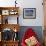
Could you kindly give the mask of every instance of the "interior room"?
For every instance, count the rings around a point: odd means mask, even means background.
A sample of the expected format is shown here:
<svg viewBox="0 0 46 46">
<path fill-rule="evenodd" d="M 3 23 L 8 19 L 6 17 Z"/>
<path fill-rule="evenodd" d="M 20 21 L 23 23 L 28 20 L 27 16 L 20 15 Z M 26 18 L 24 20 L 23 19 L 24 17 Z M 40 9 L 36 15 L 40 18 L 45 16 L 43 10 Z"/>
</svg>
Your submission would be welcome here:
<svg viewBox="0 0 46 46">
<path fill-rule="evenodd" d="M 46 46 L 46 0 L 0 0 L 0 46 Z"/>
</svg>

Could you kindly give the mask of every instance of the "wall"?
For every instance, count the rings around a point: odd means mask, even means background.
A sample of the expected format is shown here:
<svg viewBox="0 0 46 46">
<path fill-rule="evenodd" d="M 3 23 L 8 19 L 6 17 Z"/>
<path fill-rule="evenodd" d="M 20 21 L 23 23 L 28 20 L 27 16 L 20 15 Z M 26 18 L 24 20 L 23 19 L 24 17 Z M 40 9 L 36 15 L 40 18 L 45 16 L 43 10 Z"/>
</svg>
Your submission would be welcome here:
<svg viewBox="0 0 46 46">
<path fill-rule="evenodd" d="M 44 23 L 43 23 L 43 19 L 45 19 L 43 18 L 44 16 L 43 16 L 43 6 L 42 6 L 42 0 L 25 0 L 23 2 L 21 2 L 22 0 L 20 2 L 21 5 L 20 5 L 20 18 L 19 18 L 21 21 L 20 21 L 20 25 L 22 25 L 22 26 L 36 26 L 36 27 L 31 27 L 31 28 L 34 28 L 35 31 L 37 34 L 40 40 L 42 43 L 43 39 L 42 38 L 43 38 L 43 34 L 42 34 L 43 33 L 42 27 L 39 27 L 39 26 L 43 26 Z M 31 8 L 36 8 L 36 19 L 23 19 L 23 16 L 22 15 L 23 15 L 23 13 L 21 13 L 22 12 L 24 11 L 22 9 L 27 7 L 27 8 L 30 8 L 31 7 Z M 24 31 L 26 31 L 25 29 L 27 29 L 27 27 L 21 27 L 21 29 L 22 31 L 20 31 L 20 37 L 23 38 L 21 37 L 23 34 Z M 37 26 L 38 26 L 38 27 Z M 22 34 L 22 35 L 21 34 Z"/>
<path fill-rule="evenodd" d="M 25 26 L 25 25 L 28 26 L 43 26 L 43 11 L 42 0 L 24 0 L 22 3 L 22 0 L 20 1 L 21 3 L 19 4 L 21 4 L 20 17 L 20 25 Z M 23 15 L 22 17 L 23 13 L 22 14 L 23 10 L 22 9 L 24 8 L 36 8 L 36 19 L 23 19 Z"/>
<path fill-rule="evenodd" d="M 20 16 L 19 16 L 19 24 L 20 24 L 20 26 L 31 26 L 31 28 L 33 28 L 37 34 L 41 42 L 43 41 L 43 30 L 42 30 L 42 27 L 39 26 L 44 26 L 44 23 L 43 23 L 44 22 L 43 20 L 44 20 L 44 16 L 43 16 L 43 6 L 42 5 L 43 0 L 17 0 L 18 5 L 17 6 L 19 6 L 19 14 Z M 36 8 L 36 19 L 23 19 L 23 8 Z M 0 0 L 0 7 L 4 7 L 5 6 L 5 7 L 10 7 L 10 6 L 12 7 L 15 6 L 15 3 L 14 2 L 15 0 Z M 20 35 L 20 40 L 22 37 L 21 37 L 23 35 L 23 33 L 27 27 L 21 27 L 21 29 L 22 31 L 21 30 L 19 35 Z M 10 20 L 9 23 L 10 23 L 12 17 L 9 17 L 9 20 Z M 32 26 L 36 26 L 36 27 L 32 27 Z M 13 22 L 15 23 L 14 21 Z M 13 19 L 14 20 L 14 19 Z M 22 34 L 22 35 L 21 35 Z"/>
<path fill-rule="evenodd" d="M 43 26 L 44 22 L 43 24 L 43 16 L 44 18 L 43 13 L 43 8 L 42 4 L 43 0 L 17 0 L 17 2 L 18 4 L 16 5 L 20 7 L 19 12 L 20 17 L 19 18 L 19 24 L 22 26 Z M 36 19 L 23 19 L 23 8 L 36 8 Z M 10 1 L 6 0 L 0 0 L 0 6 L 4 7 L 5 6 L 6 7 L 15 6 L 15 5 L 14 1 L 16 0 L 8 0 Z"/>
</svg>

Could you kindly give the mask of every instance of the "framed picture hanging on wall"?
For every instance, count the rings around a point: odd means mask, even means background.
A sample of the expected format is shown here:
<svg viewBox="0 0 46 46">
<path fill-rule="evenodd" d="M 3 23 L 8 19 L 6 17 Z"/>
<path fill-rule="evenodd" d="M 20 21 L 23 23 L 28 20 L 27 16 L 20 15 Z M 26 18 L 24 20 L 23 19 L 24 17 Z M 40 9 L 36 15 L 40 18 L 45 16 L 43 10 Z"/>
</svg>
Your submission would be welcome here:
<svg viewBox="0 0 46 46">
<path fill-rule="evenodd" d="M 26 19 L 36 19 L 36 8 L 23 8 L 23 18 Z"/>
</svg>

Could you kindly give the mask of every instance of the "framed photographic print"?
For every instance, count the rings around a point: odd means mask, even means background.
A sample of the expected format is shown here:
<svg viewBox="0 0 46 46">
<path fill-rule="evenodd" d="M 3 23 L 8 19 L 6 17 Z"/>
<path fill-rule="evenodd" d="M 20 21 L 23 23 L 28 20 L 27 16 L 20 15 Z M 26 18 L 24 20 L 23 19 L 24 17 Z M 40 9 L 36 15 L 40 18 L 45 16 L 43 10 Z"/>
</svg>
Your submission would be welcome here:
<svg viewBox="0 0 46 46">
<path fill-rule="evenodd" d="M 35 19 L 36 17 L 36 8 L 23 8 L 23 18 L 26 19 Z"/>
<path fill-rule="evenodd" d="M 2 10 L 2 15 L 9 15 L 9 10 Z"/>
</svg>

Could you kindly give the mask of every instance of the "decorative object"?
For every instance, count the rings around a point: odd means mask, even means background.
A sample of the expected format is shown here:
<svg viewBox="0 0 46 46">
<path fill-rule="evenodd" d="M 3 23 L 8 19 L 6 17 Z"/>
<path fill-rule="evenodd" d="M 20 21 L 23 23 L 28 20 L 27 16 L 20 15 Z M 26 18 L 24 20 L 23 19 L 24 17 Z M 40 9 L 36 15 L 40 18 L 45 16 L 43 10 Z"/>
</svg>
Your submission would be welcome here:
<svg viewBox="0 0 46 46">
<path fill-rule="evenodd" d="M 9 14 L 12 15 L 16 15 L 18 12 L 14 10 L 10 10 Z"/>
<path fill-rule="evenodd" d="M 3 15 L 2 22 L 4 24 L 8 24 L 8 15 Z"/>
<path fill-rule="evenodd" d="M 15 8 L 17 3 L 16 1 L 18 0 L 15 0 Z"/>
<path fill-rule="evenodd" d="M 18 32 L 14 32 L 13 40 L 16 41 L 14 40 L 18 40 Z"/>
<path fill-rule="evenodd" d="M 25 33 L 22 39 L 21 46 L 42 46 L 37 36 L 36 32 L 33 32 L 35 31 L 31 28 L 28 28 Z"/>
<path fill-rule="evenodd" d="M 12 39 L 12 30 L 10 28 L 6 28 L 4 30 L 3 29 L 2 40 L 7 41 Z"/>
<path fill-rule="evenodd" d="M 5 19 L 5 24 L 8 24 L 8 19 L 9 18 Z"/>
<path fill-rule="evenodd" d="M 9 10 L 2 10 L 2 15 L 9 15 Z"/>
<path fill-rule="evenodd" d="M 14 32 L 17 32 L 16 28 L 15 27 Z"/>
<path fill-rule="evenodd" d="M 35 19 L 36 17 L 36 8 L 24 8 L 23 11 L 23 18 L 26 19 Z"/>
</svg>

